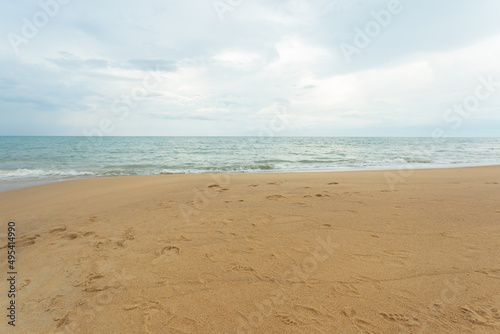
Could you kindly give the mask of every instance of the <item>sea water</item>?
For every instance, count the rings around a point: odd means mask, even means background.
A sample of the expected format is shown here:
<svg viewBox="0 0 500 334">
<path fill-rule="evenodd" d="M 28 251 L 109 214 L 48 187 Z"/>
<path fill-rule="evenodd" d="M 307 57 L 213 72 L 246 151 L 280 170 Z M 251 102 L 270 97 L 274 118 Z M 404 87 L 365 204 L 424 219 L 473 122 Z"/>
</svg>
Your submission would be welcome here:
<svg viewBox="0 0 500 334">
<path fill-rule="evenodd" d="M 284 137 L 15 137 L 0 137 L 0 191 L 34 184 L 89 177 L 183 173 L 285 172 L 418 168 L 433 168 L 490 165 L 500 164 L 500 138 L 392 138 Z"/>
</svg>

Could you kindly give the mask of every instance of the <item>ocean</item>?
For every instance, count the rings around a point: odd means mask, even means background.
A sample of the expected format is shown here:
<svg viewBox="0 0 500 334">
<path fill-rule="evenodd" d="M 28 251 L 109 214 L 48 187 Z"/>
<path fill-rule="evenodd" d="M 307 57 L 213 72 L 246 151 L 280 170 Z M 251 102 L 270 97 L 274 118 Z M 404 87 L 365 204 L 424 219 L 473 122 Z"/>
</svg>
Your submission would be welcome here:
<svg viewBox="0 0 500 334">
<path fill-rule="evenodd" d="M 179 173 L 289 172 L 312 171 L 333 171 L 414 168 L 433 168 L 490 165 L 500 165 L 500 138 L 383 138 L 293 137 L 0 137 L 0 192 L 31 185 L 62 181 L 70 179 L 109 176 L 166 174 Z"/>
</svg>

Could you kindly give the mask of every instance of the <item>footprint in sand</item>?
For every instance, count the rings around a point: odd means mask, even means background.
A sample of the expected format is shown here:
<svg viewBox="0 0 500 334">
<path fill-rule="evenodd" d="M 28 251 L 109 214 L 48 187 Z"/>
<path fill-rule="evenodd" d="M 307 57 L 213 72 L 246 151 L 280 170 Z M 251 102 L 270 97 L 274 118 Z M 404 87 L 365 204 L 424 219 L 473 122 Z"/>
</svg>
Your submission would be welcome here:
<svg viewBox="0 0 500 334">
<path fill-rule="evenodd" d="M 311 306 L 302 305 L 296 304 L 295 303 L 292 307 L 292 312 L 294 316 L 294 317 L 298 319 L 300 323 L 311 323 L 316 322 L 321 320 L 317 318 L 324 318 L 328 317 L 326 316 L 321 312 L 317 309 Z"/>
<path fill-rule="evenodd" d="M 235 222 L 235 220 L 233 219 L 223 219 L 222 222 L 224 225 L 234 224 Z"/>
<path fill-rule="evenodd" d="M 476 272 L 482 273 L 487 275 L 489 277 L 496 278 L 500 278 L 500 269 L 487 269 L 489 268 L 481 270 L 476 270 Z"/>
<path fill-rule="evenodd" d="M 168 322 L 169 328 L 173 330 L 170 332 L 177 333 L 192 333 L 196 331 L 196 329 L 199 325 L 196 321 L 190 318 L 179 316 L 172 314 L 169 321 Z"/>
<path fill-rule="evenodd" d="M 414 317 L 409 317 L 403 314 L 395 313 L 379 313 L 379 315 L 388 321 L 395 322 L 403 322 L 407 325 L 412 326 L 416 326 L 420 325 L 420 320 Z"/>
<path fill-rule="evenodd" d="M 118 246 L 123 247 L 125 246 L 127 241 L 131 241 L 135 239 L 133 228 L 131 227 L 124 231 L 122 235 L 122 238 L 115 243 L 118 245 Z"/>
<path fill-rule="evenodd" d="M 20 238 L 19 241 L 16 242 L 16 246 L 20 247 L 27 246 L 35 244 L 36 239 L 40 237 L 41 235 L 39 234 L 37 234 L 33 236 L 28 236 Z M 1 248 L 5 248 L 8 246 L 5 246 Z"/>
<path fill-rule="evenodd" d="M 210 189 L 214 189 L 218 192 L 222 192 L 230 190 L 226 188 L 221 188 L 221 186 L 217 184 L 214 184 L 206 186 Z"/>
<path fill-rule="evenodd" d="M 77 239 L 78 237 L 79 236 L 75 233 L 68 233 L 70 234 L 65 234 L 67 235 L 63 236 L 64 239 L 73 240 Z"/>
<path fill-rule="evenodd" d="M 85 280 L 89 283 L 90 283 L 94 280 L 104 278 L 104 275 L 95 273 L 92 273 L 87 276 L 87 280 Z"/>
<path fill-rule="evenodd" d="M 232 271 L 243 272 L 255 272 L 254 268 L 246 266 L 242 266 L 241 264 L 235 264 L 231 269 Z"/>
<path fill-rule="evenodd" d="M 279 320 L 288 325 L 298 325 L 297 321 L 294 320 L 291 315 L 283 314 L 277 314 L 276 316 Z"/>
<path fill-rule="evenodd" d="M 360 332 L 361 333 L 368 333 L 370 334 L 379 333 L 379 328 L 373 325 L 369 322 L 362 318 L 358 317 L 358 315 L 356 311 L 350 307 L 344 307 L 342 310 L 342 314 L 350 320 L 353 324 Z"/>
<path fill-rule="evenodd" d="M 342 282 L 336 281 L 338 282 L 335 282 L 333 287 L 334 291 L 342 295 L 351 296 L 359 296 L 360 294 L 354 284 L 346 282 Z"/>
<path fill-rule="evenodd" d="M 161 255 L 168 254 L 175 254 L 179 255 L 180 253 L 180 248 L 175 246 L 165 246 L 161 251 Z"/>
<path fill-rule="evenodd" d="M 149 328 L 151 323 L 152 317 L 160 313 L 163 318 L 169 318 L 173 315 L 168 310 L 164 310 L 160 302 L 156 301 L 150 301 L 148 302 L 137 303 L 130 305 L 125 305 L 122 309 L 126 311 L 133 311 L 137 310 L 142 312 L 143 317 L 144 333 L 151 333 Z"/>
<path fill-rule="evenodd" d="M 344 307 L 342 310 L 342 314 L 347 317 L 350 318 L 351 318 L 357 315 L 357 312 L 353 309 L 349 307 Z"/>
<path fill-rule="evenodd" d="M 56 327 L 58 329 L 62 329 L 69 325 L 70 325 L 70 313 L 72 313 L 68 311 L 62 317 L 54 318 L 53 320 L 57 322 Z"/>
<path fill-rule="evenodd" d="M 80 231 L 76 233 L 68 233 L 62 236 L 63 239 L 72 240 L 74 240 L 80 237 L 88 237 L 96 235 L 97 234 L 93 231 Z"/>
<path fill-rule="evenodd" d="M 276 200 L 281 199 L 286 197 L 278 194 L 276 195 L 267 196 L 266 199 L 271 200 Z"/>
<path fill-rule="evenodd" d="M 469 306 L 464 306 L 460 308 L 460 309 L 465 319 L 471 323 L 477 325 L 481 325 L 486 326 L 490 325 L 490 320 L 488 316 L 487 312 L 481 309 L 473 308 Z"/>
<path fill-rule="evenodd" d="M 491 310 L 491 313 L 494 319 L 500 320 L 500 314 L 498 309 L 494 307 L 493 307 L 489 310 Z"/>
<path fill-rule="evenodd" d="M 107 278 L 105 275 L 100 273 L 93 272 L 86 276 L 86 279 L 81 283 L 74 286 L 82 286 L 84 291 L 88 293 L 94 293 L 104 291 L 111 289 L 118 289 L 121 287 L 121 283 L 116 280 L 115 276 L 111 276 L 111 280 L 109 275 Z"/>
<path fill-rule="evenodd" d="M 179 241 L 192 241 L 192 239 L 188 236 L 187 236 L 182 235 L 175 240 Z"/>
<path fill-rule="evenodd" d="M 164 202 L 161 201 L 156 204 L 157 208 L 162 209 L 168 209 L 172 207 L 172 206 L 169 205 Z"/>
<path fill-rule="evenodd" d="M 61 228 L 56 228 L 49 231 L 48 233 L 54 233 L 67 231 L 65 230 L 68 228 L 64 227 L 59 227 Z"/>
</svg>

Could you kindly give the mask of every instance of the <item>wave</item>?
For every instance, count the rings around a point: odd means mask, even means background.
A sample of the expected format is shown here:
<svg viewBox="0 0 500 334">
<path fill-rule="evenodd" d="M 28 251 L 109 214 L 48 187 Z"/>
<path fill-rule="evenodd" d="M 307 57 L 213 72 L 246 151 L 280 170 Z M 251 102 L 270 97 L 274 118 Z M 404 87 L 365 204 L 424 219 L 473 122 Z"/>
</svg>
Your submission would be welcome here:
<svg viewBox="0 0 500 334">
<path fill-rule="evenodd" d="M 54 170 L 32 169 L 19 169 L 15 170 L 0 170 L 0 180 L 8 180 L 31 179 L 61 177 L 65 177 L 72 178 L 70 177 L 91 176 L 95 176 L 96 174 L 92 172 L 84 171 L 81 172 L 73 170 Z"/>
<path fill-rule="evenodd" d="M 148 164 L 126 165 L 91 167 L 87 166 L 86 170 L 68 169 L 64 170 L 52 169 L 34 169 L 0 170 L 0 182 L 7 181 L 27 181 L 41 179 L 59 179 L 61 180 L 94 177 L 141 175 L 189 174 L 220 173 L 247 173 L 270 172 L 317 171 L 386 169 L 397 169 L 404 165 L 406 168 L 409 164 L 412 168 L 435 168 L 451 166 L 493 165 L 499 163 L 481 163 L 458 161 L 448 161 L 442 162 L 423 159 L 395 158 L 394 159 L 372 160 L 349 159 L 332 161 L 318 160 L 285 161 L 276 159 L 271 163 L 261 163 L 265 161 L 260 159 L 260 163 L 232 164 L 216 166 L 197 166 L 191 163 L 166 166 Z"/>
</svg>

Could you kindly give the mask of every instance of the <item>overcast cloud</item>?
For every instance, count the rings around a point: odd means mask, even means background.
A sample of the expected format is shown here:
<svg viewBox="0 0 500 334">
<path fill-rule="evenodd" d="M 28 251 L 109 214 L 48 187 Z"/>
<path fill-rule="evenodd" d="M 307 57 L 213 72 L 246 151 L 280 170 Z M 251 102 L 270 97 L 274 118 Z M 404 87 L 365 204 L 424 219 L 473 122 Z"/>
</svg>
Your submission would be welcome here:
<svg viewBox="0 0 500 334">
<path fill-rule="evenodd" d="M 436 131 L 447 136 L 499 136 L 500 130 L 500 1 L 496 0 L 358 0 L 141 0 L 70 0 L 12 1 L 0 0 L 0 135 L 255 135 L 277 119 L 286 120 L 278 135 L 333 136 L 432 136 Z"/>
</svg>

